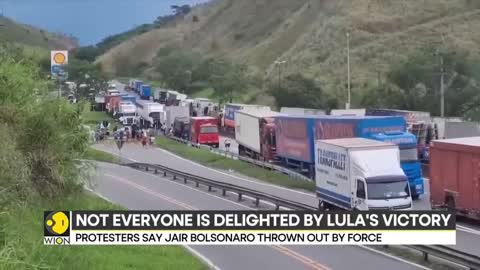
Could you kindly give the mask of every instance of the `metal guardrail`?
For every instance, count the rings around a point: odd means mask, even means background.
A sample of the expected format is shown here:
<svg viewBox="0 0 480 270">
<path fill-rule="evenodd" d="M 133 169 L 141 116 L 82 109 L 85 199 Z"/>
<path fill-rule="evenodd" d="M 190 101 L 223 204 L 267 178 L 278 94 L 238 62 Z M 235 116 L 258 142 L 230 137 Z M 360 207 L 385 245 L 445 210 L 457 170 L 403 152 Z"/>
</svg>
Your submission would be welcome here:
<svg viewBox="0 0 480 270">
<path fill-rule="evenodd" d="M 173 140 L 194 147 L 202 149 L 207 150 L 216 154 L 232 159 L 239 160 L 253 164 L 263 168 L 277 171 L 287 175 L 291 178 L 297 180 L 312 182 L 313 180 L 299 173 L 294 171 L 271 163 L 253 159 L 230 152 L 204 145 L 195 144 L 189 141 L 181 139 L 176 137 L 169 136 L 167 137 Z"/>
<path fill-rule="evenodd" d="M 170 176 L 175 180 L 182 180 L 185 184 L 193 182 L 197 188 L 201 185 L 208 187 L 210 193 L 214 188 L 222 191 L 222 196 L 226 196 L 228 192 L 236 193 L 238 197 L 238 201 L 242 201 L 244 195 L 254 199 L 257 207 L 261 201 L 268 202 L 274 205 L 277 210 L 282 207 L 294 210 L 303 210 L 318 211 L 316 207 L 300 203 L 240 186 L 213 180 L 183 172 L 160 165 L 141 163 L 132 163 L 123 165 L 139 170 L 150 171 L 155 174 L 159 174 L 165 177 Z M 434 245 L 430 246 L 420 245 L 405 245 L 405 247 L 419 251 L 423 253 L 424 260 L 428 260 L 430 255 L 468 268 L 474 270 L 480 270 L 480 257 L 470 254 L 445 246 Z"/>
<path fill-rule="evenodd" d="M 268 202 L 274 204 L 277 210 L 281 207 L 297 210 L 316 210 L 316 208 L 308 205 L 288 200 L 272 195 L 236 185 L 213 180 L 183 172 L 178 171 L 164 166 L 144 163 L 131 163 L 124 165 L 133 168 L 147 171 L 151 171 L 155 174 L 161 174 L 165 177 L 170 176 L 175 180 L 182 179 L 184 183 L 193 182 L 198 187 L 201 185 L 208 187 L 208 191 L 212 191 L 213 188 L 222 190 L 222 196 L 226 196 L 226 192 L 232 192 L 238 194 L 238 201 L 242 200 L 244 195 L 254 199 L 257 207 L 261 201 Z"/>
<path fill-rule="evenodd" d="M 424 246 L 408 245 L 404 247 L 406 247 L 417 250 L 423 252 L 424 260 L 428 260 L 429 255 L 437 257 L 442 259 L 468 268 L 472 270 L 480 270 L 480 257 L 470 254 L 445 246 L 434 245 L 430 246 Z"/>
</svg>

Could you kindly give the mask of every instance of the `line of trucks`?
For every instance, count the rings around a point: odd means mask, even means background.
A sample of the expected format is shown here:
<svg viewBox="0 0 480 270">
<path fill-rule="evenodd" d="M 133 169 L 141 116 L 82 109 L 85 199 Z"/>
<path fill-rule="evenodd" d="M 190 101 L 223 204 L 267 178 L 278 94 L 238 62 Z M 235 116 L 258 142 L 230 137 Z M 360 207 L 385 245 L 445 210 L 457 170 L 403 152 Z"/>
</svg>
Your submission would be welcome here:
<svg viewBox="0 0 480 270">
<path fill-rule="evenodd" d="M 411 209 L 413 200 L 425 193 L 421 164 L 419 159 L 420 149 L 430 146 L 430 190 L 432 203 L 436 206 L 456 209 L 458 213 L 473 218 L 480 219 L 480 137 L 448 140 L 435 140 L 431 137 L 435 133 L 427 124 L 430 116 L 422 113 L 396 110 L 334 110 L 328 115 L 322 110 L 295 108 L 282 108 L 278 113 L 265 106 L 240 104 L 225 104 L 223 114 L 214 114 L 220 110 L 213 108 L 212 102 L 207 99 L 179 101 L 167 105 L 140 99 L 135 101 L 138 117 L 148 124 L 159 122 L 173 128 L 173 135 L 190 141 L 197 144 L 206 144 L 215 147 L 219 147 L 219 126 L 234 131 L 240 155 L 279 164 L 302 173 L 315 180 L 317 188 L 316 193 L 319 200 L 319 207 L 366 210 L 371 209 Z M 125 112 L 133 107 L 125 105 Z"/>
</svg>

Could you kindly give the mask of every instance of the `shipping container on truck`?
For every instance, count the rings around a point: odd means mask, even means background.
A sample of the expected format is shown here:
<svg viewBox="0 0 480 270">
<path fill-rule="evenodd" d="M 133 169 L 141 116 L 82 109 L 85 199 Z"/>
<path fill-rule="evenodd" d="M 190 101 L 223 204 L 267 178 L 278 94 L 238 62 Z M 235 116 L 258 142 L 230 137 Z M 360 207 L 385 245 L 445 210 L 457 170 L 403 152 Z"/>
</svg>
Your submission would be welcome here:
<svg viewBox="0 0 480 270">
<path fill-rule="evenodd" d="M 140 124 L 142 128 L 151 128 L 159 129 L 161 124 L 165 122 L 165 116 L 164 105 L 163 105 L 145 100 L 137 100 L 135 104 L 137 107 L 137 112 L 139 116 Z"/>
<path fill-rule="evenodd" d="M 345 116 L 289 116 L 281 115 L 275 117 L 276 149 L 277 156 L 284 165 L 284 166 L 295 169 L 313 179 L 314 177 L 314 144 L 315 140 L 360 137 L 369 138 L 371 135 L 388 132 L 404 132 L 406 128 L 405 118 L 401 117 L 367 117 Z"/>
<path fill-rule="evenodd" d="M 270 107 L 266 106 L 259 105 L 237 104 L 231 104 L 229 103 L 225 105 L 223 118 L 223 126 L 228 129 L 232 129 L 232 131 L 235 127 L 235 112 L 240 110 L 249 111 L 271 111 Z"/>
<path fill-rule="evenodd" d="M 343 138 L 345 139 L 319 140 L 315 143 L 316 185 L 316 193 L 319 200 L 319 208 L 331 209 L 338 208 L 349 210 L 409 210 L 412 206 L 412 202 L 408 180 L 400 166 L 398 145 L 362 138 Z"/>
<path fill-rule="evenodd" d="M 151 87 L 148 85 L 142 85 L 141 87 L 141 91 L 140 95 L 141 99 L 146 100 L 150 100 L 151 92 Z"/>
<path fill-rule="evenodd" d="M 430 189 L 432 205 L 439 207 L 446 207 L 456 211 L 458 215 L 468 217 L 475 220 L 480 221 L 480 137 L 468 137 L 466 138 L 461 138 L 441 140 L 436 140 L 431 142 L 429 173 L 430 177 Z"/>
<path fill-rule="evenodd" d="M 280 113 L 292 115 L 326 115 L 326 113 L 324 110 L 316 109 L 305 108 L 289 107 L 283 107 L 280 109 Z"/>
<path fill-rule="evenodd" d="M 190 117 L 190 131 L 191 129 L 190 140 L 194 143 L 198 144 L 209 145 L 218 148 L 219 146 L 219 142 L 218 125 L 217 127 L 218 119 L 211 117 Z"/>
<path fill-rule="evenodd" d="M 119 109 L 119 105 L 121 101 L 121 96 L 117 95 L 108 95 L 110 96 L 105 96 L 105 100 L 106 108 L 107 112 L 108 112 L 113 115 L 113 113 L 118 111 Z"/>
<path fill-rule="evenodd" d="M 238 143 L 239 146 L 238 151 L 239 155 L 271 162 L 275 160 L 275 134 L 274 117 L 280 115 L 280 113 L 272 111 L 247 111 L 241 110 L 235 112 L 235 139 Z"/>
</svg>

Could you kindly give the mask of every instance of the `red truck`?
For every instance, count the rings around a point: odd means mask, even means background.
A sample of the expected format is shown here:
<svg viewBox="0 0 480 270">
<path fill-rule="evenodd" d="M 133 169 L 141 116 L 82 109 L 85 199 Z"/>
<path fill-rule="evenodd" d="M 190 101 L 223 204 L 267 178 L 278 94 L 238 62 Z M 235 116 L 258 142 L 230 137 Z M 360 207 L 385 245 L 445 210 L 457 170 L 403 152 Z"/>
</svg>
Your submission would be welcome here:
<svg viewBox="0 0 480 270">
<path fill-rule="evenodd" d="M 190 117 L 191 134 L 190 138 L 193 143 L 209 145 L 218 148 L 219 146 L 219 137 L 218 128 L 217 123 L 218 125 L 218 119 L 211 117 Z"/>
<path fill-rule="evenodd" d="M 458 215 L 480 220 L 480 137 L 462 138 L 431 141 L 430 152 L 430 185 L 432 205 L 435 206 L 446 207 L 456 211 Z"/>
<path fill-rule="evenodd" d="M 121 97 L 122 96 L 117 95 L 113 95 L 111 96 L 105 96 L 105 101 L 107 113 L 108 112 L 112 114 L 114 113 L 112 112 L 118 111 L 120 107 Z"/>
</svg>

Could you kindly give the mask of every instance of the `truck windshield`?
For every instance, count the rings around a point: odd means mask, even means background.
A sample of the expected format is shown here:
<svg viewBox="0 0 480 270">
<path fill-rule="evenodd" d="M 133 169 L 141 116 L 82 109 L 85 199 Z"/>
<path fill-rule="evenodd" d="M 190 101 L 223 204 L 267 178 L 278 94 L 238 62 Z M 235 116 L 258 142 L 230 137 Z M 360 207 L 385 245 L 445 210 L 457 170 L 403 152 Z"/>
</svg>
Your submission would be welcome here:
<svg viewBox="0 0 480 270">
<path fill-rule="evenodd" d="M 368 195 L 368 199 L 377 200 L 391 199 L 400 198 L 408 198 L 410 195 L 410 190 L 406 179 L 397 179 L 397 181 L 388 179 L 388 181 L 374 180 L 376 181 L 369 181 L 367 178 Z"/>
<path fill-rule="evenodd" d="M 400 160 L 403 161 L 414 161 L 418 160 L 418 152 L 417 148 L 409 148 L 405 149 L 400 149 Z"/>
<path fill-rule="evenodd" d="M 215 126 L 209 126 L 207 127 L 203 127 L 200 129 L 200 133 L 204 134 L 213 133 L 218 133 L 218 128 Z"/>
<path fill-rule="evenodd" d="M 135 113 L 123 113 L 123 116 L 126 117 L 135 117 Z"/>
<path fill-rule="evenodd" d="M 154 119 L 160 119 L 160 112 L 153 112 L 149 114 L 150 117 Z"/>
</svg>

